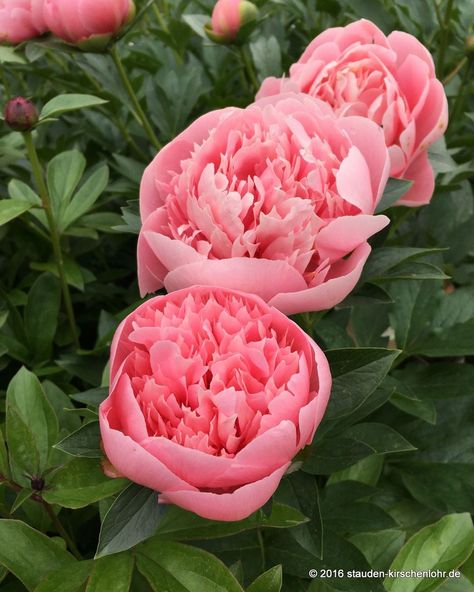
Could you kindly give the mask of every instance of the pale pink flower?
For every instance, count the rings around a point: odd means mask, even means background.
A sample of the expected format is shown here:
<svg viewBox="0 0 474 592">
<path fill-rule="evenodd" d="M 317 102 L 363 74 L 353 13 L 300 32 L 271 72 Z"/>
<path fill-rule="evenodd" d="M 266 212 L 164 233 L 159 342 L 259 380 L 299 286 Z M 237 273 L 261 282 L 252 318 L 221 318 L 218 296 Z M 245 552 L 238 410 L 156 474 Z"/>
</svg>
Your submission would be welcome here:
<svg viewBox="0 0 474 592">
<path fill-rule="evenodd" d="M 434 192 L 434 174 L 428 158 L 427 148 L 444 135 L 448 121 L 448 107 L 443 85 L 436 77 L 432 56 L 416 38 L 406 32 L 394 31 L 387 37 L 370 21 L 360 20 L 343 27 L 330 28 L 319 35 L 311 42 L 299 60 L 291 66 L 289 78 L 269 78 L 264 81 L 257 97 L 264 97 L 287 91 L 302 92 L 326 101 L 340 116 L 360 115 L 371 119 L 382 127 L 391 158 L 391 176 L 408 179 L 414 182 L 411 188 L 398 203 L 402 205 L 417 206 L 429 203 Z"/>
<path fill-rule="evenodd" d="M 390 222 L 385 216 L 373 216 L 374 210 L 382 194 L 388 175 L 389 159 L 381 129 L 368 119 L 359 117 L 336 118 L 328 106 L 304 94 L 290 95 L 261 100 L 245 109 L 231 108 L 215 111 L 201 117 L 163 149 L 145 171 L 140 190 L 140 209 L 143 224 L 138 243 L 138 275 L 142 295 L 164 287 L 170 291 L 197 284 L 214 285 L 255 293 L 287 314 L 326 309 L 338 304 L 355 287 L 370 251 L 367 239 Z"/>
</svg>

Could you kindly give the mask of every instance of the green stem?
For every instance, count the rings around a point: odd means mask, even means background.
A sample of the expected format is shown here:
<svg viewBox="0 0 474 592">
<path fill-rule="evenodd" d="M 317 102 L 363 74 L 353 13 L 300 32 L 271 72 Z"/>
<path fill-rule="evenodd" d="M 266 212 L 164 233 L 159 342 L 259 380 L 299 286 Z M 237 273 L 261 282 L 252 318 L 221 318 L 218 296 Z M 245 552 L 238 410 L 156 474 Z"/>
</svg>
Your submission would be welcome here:
<svg viewBox="0 0 474 592">
<path fill-rule="evenodd" d="M 266 558 L 264 542 L 261 528 L 257 528 L 257 536 L 260 549 L 262 567 L 262 571 L 265 571 L 266 562 Z"/>
<path fill-rule="evenodd" d="M 244 66 L 247 73 L 248 78 L 252 87 L 251 92 L 252 94 L 258 91 L 259 85 L 252 61 L 248 53 L 244 47 L 240 47 L 240 53 L 242 60 Z"/>
<path fill-rule="evenodd" d="M 437 67 L 438 67 L 439 76 L 442 76 L 444 68 L 445 56 L 449 37 L 450 29 L 449 25 L 453 4 L 453 0 L 447 0 L 447 3 L 443 21 L 442 24 L 442 36 L 439 50 L 439 54 Z"/>
<path fill-rule="evenodd" d="M 62 290 L 64 303 L 72 334 L 74 344 L 77 349 L 80 348 L 77 329 L 71 296 L 65 273 L 63 256 L 61 248 L 59 234 L 51 207 L 49 195 L 44 178 L 41 166 L 31 132 L 23 132 L 25 143 L 32 168 L 33 174 L 47 219 L 50 232 L 54 255 Z"/>
<path fill-rule="evenodd" d="M 157 150 L 161 150 L 162 146 L 154 132 L 149 120 L 148 119 L 140 104 L 123 65 L 118 51 L 115 45 L 109 50 L 120 78 L 126 91 L 128 94 L 134 108 L 135 116 L 142 126 L 150 141 Z"/>
<path fill-rule="evenodd" d="M 464 96 L 464 90 L 467 83 L 468 83 L 472 65 L 473 61 L 470 61 L 464 71 L 458 91 L 457 95 L 450 113 L 450 118 L 455 122 L 458 112 L 462 107 Z"/>
<path fill-rule="evenodd" d="M 442 85 L 446 85 L 455 77 L 468 61 L 468 59 L 465 55 L 460 61 L 452 71 L 442 80 Z"/>
<path fill-rule="evenodd" d="M 76 545 L 75 541 L 73 539 L 66 530 L 51 506 L 51 505 L 44 500 L 42 500 L 42 504 L 51 520 L 56 530 L 60 535 L 66 542 L 69 548 L 72 553 L 78 560 L 82 560 L 82 556 Z"/>
<path fill-rule="evenodd" d="M 154 13 L 159 26 L 164 32 L 169 33 L 169 30 L 167 26 L 165 21 L 162 16 L 159 8 L 156 1 L 155 2 L 152 6 L 152 9 Z"/>
</svg>

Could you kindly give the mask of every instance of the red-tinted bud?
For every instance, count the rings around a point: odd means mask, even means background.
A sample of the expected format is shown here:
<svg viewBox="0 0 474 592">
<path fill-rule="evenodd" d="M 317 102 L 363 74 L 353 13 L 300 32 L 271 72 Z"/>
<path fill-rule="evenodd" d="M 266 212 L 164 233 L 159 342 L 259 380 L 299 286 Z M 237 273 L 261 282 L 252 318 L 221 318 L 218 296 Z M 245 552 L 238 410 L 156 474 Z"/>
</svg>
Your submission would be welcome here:
<svg viewBox="0 0 474 592">
<path fill-rule="evenodd" d="M 10 128 L 16 131 L 28 131 L 32 129 L 38 121 L 38 113 L 34 104 L 30 101 L 22 97 L 16 97 L 10 100 L 9 100 L 5 107 L 4 114 L 5 121 Z"/>
</svg>

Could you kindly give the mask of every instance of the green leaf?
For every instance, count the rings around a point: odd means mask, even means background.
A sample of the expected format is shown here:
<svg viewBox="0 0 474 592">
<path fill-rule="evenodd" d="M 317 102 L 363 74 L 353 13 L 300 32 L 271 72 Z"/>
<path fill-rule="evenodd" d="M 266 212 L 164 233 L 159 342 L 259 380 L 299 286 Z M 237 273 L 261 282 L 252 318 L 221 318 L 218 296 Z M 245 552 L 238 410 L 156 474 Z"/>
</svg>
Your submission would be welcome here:
<svg viewBox="0 0 474 592">
<path fill-rule="evenodd" d="M 77 150 L 70 150 L 56 155 L 50 162 L 47 168 L 47 180 L 49 193 L 55 218 L 60 228 L 64 226 L 63 222 L 65 213 L 70 203 L 71 198 L 83 175 L 86 165 L 86 161 L 83 155 Z"/>
<path fill-rule="evenodd" d="M 382 196 L 375 213 L 381 213 L 393 205 L 410 189 L 413 184 L 413 181 L 395 178 L 389 178 Z"/>
<path fill-rule="evenodd" d="M 372 455 L 361 460 L 347 468 L 331 474 L 327 484 L 331 484 L 347 480 L 360 482 L 368 485 L 375 486 L 377 483 L 381 474 L 384 464 L 384 457 L 381 455 Z"/>
<path fill-rule="evenodd" d="M 37 531 L 21 521 L 4 519 L 0 521 L 0 563 L 16 576 L 25 586 L 29 591 L 33 590 L 45 576 L 52 572 L 74 563 L 74 558 L 66 551 L 62 549 L 45 535 Z"/>
<path fill-rule="evenodd" d="M 102 458 L 104 454 L 101 449 L 100 444 L 100 429 L 98 420 L 86 424 L 81 427 L 53 446 L 73 456 L 91 458 Z"/>
<path fill-rule="evenodd" d="M 169 541 L 163 541 L 159 539 L 153 539 L 143 544 L 136 552 L 138 569 L 146 578 L 155 592 L 160 592 L 165 589 L 169 592 L 242 592 L 242 588 L 234 577 L 221 561 L 211 554 L 196 548 Z"/>
<path fill-rule="evenodd" d="M 76 458 L 60 469 L 47 481 L 47 488 L 44 492 L 43 497 L 49 503 L 75 509 L 80 508 L 115 494 L 127 484 L 127 479 L 111 479 L 105 476 L 101 469 L 100 462 L 94 459 Z"/>
<path fill-rule="evenodd" d="M 470 364 L 463 364 L 452 362 L 438 362 L 427 365 L 413 364 L 407 365 L 401 370 L 395 370 L 394 375 L 404 386 L 409 387 L 415 396 L 424 400 L 443 399 L 447 399 L 469 395 L 474 395 L 474 365 Z"/>
<path fill-rule="evenodd" d="M 107 398 L 109 389 L 106 387 L 100 387 L 98 388 L 92 389 L 79 393 L 75 393 L 69 396 L 73 400 L 93 407 L 97 407 Z"/>
<path fill-rule="evenodd" d="M 174 506 L 169 507 L 161 520 L 156 533 L 162 538 L 171 538 L 179 540 L 210 539 L 230 536 L 248 530 L 255 529 L 259 527 L 272 528 L 291 528 L 307 522 L 307 518 L 295 508 L 274 502 L 270 516 L 266 516 L 262 510 L 253 514 L 246 519 L 235 522 L 227 522 L 207 520 L 193 513 Z"/>
<path fill-rule="evenodd" d="M 378 281 L 386 279 L 393 279 L 397 277 L 397 270 L 403 270 L 403 265 L 413 264 L 420 258 L 442 251 L 444 249 L 430 248 L 398 247 L 380 247 L 373 250 L 364 268 L 361 281 Z"/>
<path fill-rule="evenodd" d="M 371 348 L 348 348 L 339 350 L 330 350 L 326 352 L 331 368 L 333 379 L 332 393 L 325 416 L 326 421 L 334 420 L 345 417 L 357 410 L 368 398 L 382 381 L 390 369 L 393 362 L 401 352 L 394 350 Z"/>
<path fill-rule="evenodd" d="M 24 502 L 31 498 L 31 497 L 34 493 L 31 489 L 25 488 L 23 488 L 17 495 L 17 496 L 11 508 L 10 513 L 13 514 L 22 506 Z"/>
<path fill-rule="evenodd" d="M 0 63 L 16 63 L 25 64 L 27 63 L 23 56 L 15 52 L 16 48 L 12 47 L 0 46 Z"/>
<path fill-rule="evenodd" d="M 350 537 L 350 541 L 362 552 L 373 569 L 383 571 L 387 570 L 390 565 L 405 541 L 405 534 L 402 530 L 388 529 L 377 532 L 366 532 L 356 534 Z"/>
<path fill-rule="evenodd" d="M 282 587 L 282 569 L 281 565 L 277 565 L 262 574 L 247 588 L 247 592 L 280 592 Z"/>
<path fill-rule="evenodd" d="M 29 203 L 23 201 L 11 199 L 2 199 L 0 202 L 0 227 L 21 215 L 27 211 L 32 207 Z"/>
<path fill-rule="evenodd" d="M 24 315 L 24 324 L 33 361 L 38 362 L 50 359 L 52 351 L 54 337 L 56 332 L 61 302 L 61 288 L 58 280 L 52 275 L 48 273 L 44 273 L 38 277 L 30 289 Z"/>
<path fill-rule="evenodd" d="M 394 406 L 408 414 L 418 417 L 435 426 L 437 417 L 436 408 L 433 402 L 428 400 L 423 400 L 400 393 L 394 393 L 390 399 L 390 403 L 394 405 Z"/>
<path fill-rule="evenodd" d="M 259 81 L 263 81 L 267 76 L 277 76 L 281 75 L 282 68 L 281 59 L 281 52 L 279 43 L 277 39 L 273 34 L 266 37 L 260 34 L 256 39 L 250 42 L 249 47 L 258 75 Z"/>
<path fill-rule="evenodd" d="M 95 96 L 84 94 L 63 94 L 55 97 L 48 102 L 43 108 L 40 114 L 39 120 L 41 121 L 50 118 L 56 117 L 66 112 L 97 106 L 107 103 L 107 101 Z"/>
<path fill-rule="evenodd" d="M 106 188 L 109 180 L 109 168 L 105 165 L 95 171 L 84 183 L 74 196 L 72 200 L 68 205 L 61 223 L 61 231 L 66 229 L 83 215 L 89 211 Z"/>
<path fill-rule="evenodd" d="M 96 557 L 100 557 L 127 550 L 153 535 L 157 528 L 165 509 L 162 505 L 158 504 L 158 496 L 157 492 L 135 484 L 131 484 L 116 498 L 103 520 L 100 533 Z"/>
<path fill-rule="evenodd" d="M 41 582 L 38 587 L 35 588 L 34 592 L 63 592 L 83 592 L 85 583 L 87 580 L 94 562 L 90 560 L 73 563 L 46 576 Z"/>
<path fill-rule="evenodd" d="M 397 555 L 389 568 L 394 571 L 407 571 L 411 570 L 420 571 L 438 570 L 447 572 L 460 566 L 470 555 L 474 547 L 474 530 L 470 514 L 453 514 L 445 516 L 438 522 L 422 529 L 410 538 Z M 385 586 L 388 592 L 430 592 L 436 589 L 446 578 L 420 577 L 405 578 L 388 576 L 385 580 Z"/>
<path fill-rule="evenodd" d="M 4 437 L 1 428 L 0 430 L 0 474 L 8 478 L 10 475 L 10 471 L 8 459 L 8 454 L 5 443 Z"/>
<path fill-rule="evenodd" d="M 363 423 L 351 427 L 343 431 L 343 437 L 328 437 L 312 445 L 312 454 L 304 463 L 303 470 L 313 474 L 330 474 L 350 466 L 369 456 L 376 454 L 396 453 L 416 450 L 413 446 L 399 434 L 388 426 L 376 423 Z"/>
<path fill-rule="evenodd" d="M 129 592 L 134 566 L 134 557 L 129 553 L 122 553 L 113 556 L 105 557 L 94 561 L 93 568 L 86 588 L 86 592 Z"/>
<path fill-rule="evenodd" d="M 45 395 L 40 383 L 36 376 L 25 368 L 21 368 L 9 384 L 7 391 L 6 409 L 7 441 L 11 458 L 22 469 L 30 474 L 41 474 L 48 466 L 48 461 L 51 447 L 57 438 L 58 428 L 57 419 L 53 410 Z"/>
</svg>

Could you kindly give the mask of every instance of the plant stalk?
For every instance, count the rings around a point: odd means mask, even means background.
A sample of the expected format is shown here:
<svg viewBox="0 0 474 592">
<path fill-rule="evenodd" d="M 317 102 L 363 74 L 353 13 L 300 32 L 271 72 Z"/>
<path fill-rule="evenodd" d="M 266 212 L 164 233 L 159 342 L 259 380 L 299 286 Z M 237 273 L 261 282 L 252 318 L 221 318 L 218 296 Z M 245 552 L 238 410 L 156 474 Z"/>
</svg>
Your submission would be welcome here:
<svg viewBox="0 0 474 592">
<path fill-rule="evenodd" d="M 111 47 L 110 52 L 120 78 L 123 85 L 131 101 L 134 108 L 134 112 L 135 116 L 143 128 L 149 139 L 158 152 L 162 147 L 154 131 L 150 122 L 142 108 L 126 72 L 116 46 L 115 45 Z"/>
<path fill-rule="evenodd" d="M 75 541 L 73 539 L 66 530 L 58 517 L 49 503 L 42 499 L 42 504 L 51 520 L 56 530 L 61 537 L 66 541 L 67 545 L 72 553 L 78 560 L 82 560 L 82 556 L 76 545 Z"/>
<path fill-rule="evenodd" d="M 439 49 L 439 55 L 438 62 L 437 66 L 440 78 L 443 74 L 445 58 L 449 35 L 450 30 L 449 25 L 452 10 L 453 6 L 453 0 L 447 0 L 446 11 L 445 9 L 444 18 L 442 24 L 442 34 L 441 41 Z"/>
<path fill-rule="evenodd" d="M 244 47 L 240 47 L 239 52 L 250 83 L 251 89 L 252 94 L 258 91 L 259 85 L 255 71 L 250 57 L 248 53 Z"/>
<path fill-rule="evenodd" d="M 65 272 L 63 255 L 61 249 L 59 233 L 56 224 L 52 210 L 48 190 L 44 178 L 41 166 L 31 132 L 28 131 L 23 133 L 24 139 L 36 184 L 47 219 L 51 237 L 54 257 L 56 264 L 61 285 L 64 303 L 73 339 L 74 344 L 77 349 L 80 347 L 77 328 L 71 296 Z"/>
</svg>

